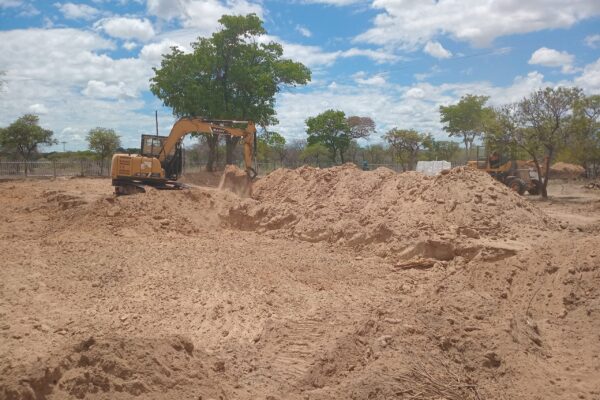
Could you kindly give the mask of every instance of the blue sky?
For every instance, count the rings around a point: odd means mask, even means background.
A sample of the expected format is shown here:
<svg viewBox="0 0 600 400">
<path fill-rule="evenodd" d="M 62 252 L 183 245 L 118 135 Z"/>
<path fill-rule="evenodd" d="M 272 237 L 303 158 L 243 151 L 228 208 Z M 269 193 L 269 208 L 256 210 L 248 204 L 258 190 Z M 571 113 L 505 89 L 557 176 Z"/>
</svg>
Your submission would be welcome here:
<svg viewBox="0 0 600 400">
<path fill-rule="evenodd" d="M 0 100 L 0 126 L 5 126 L 26 112 L 39 113 L 43 125 L 53 130 L 57 138 L 72 150 L 85 148 L 85 134 L 92 128 L 98 126 L 113 128 L 121 135 L 124 146 L 137 147 L 140 133 L 152 132 L 154 128 L 154 109 L 158 110 L 161 133 L 166 134 L 174 120 L 171 114 L 148 90 L 148 82 L 163 53 L 173 45 L 188 51 L 190 42 L 199 36 L 207 36 L 219 28 L 217 21 L 222 14 L 243 14 L 254 12 L 263 18 L 268 34 L 263 40 L 275 40 L 283 44 L 285 56 L 304 63 L 313 71 L 313 81 L 304 88 L 284 89 L 277 97 L 278 130 L 290 141 L 304 138 L 304 119 L 330 108 L 339 109 L 350 115 L 370 116 L 376 121 L 379 136 L 394 127 L 412 128 L 431 133 L 438 138 L 446 138 L 439 122 L 439 106 L 453 103 L 466 93 L 489 95 L 491 105 L 517 101 L 536 89 L 547 86 L 580 86 L 589 94 L 600 94 L 600 2 L 596 0 L 462 0 L 292 0 L 118 0 L 56 1 L 0 0 L 0 71 L 4 71 Z"/>
</svg>

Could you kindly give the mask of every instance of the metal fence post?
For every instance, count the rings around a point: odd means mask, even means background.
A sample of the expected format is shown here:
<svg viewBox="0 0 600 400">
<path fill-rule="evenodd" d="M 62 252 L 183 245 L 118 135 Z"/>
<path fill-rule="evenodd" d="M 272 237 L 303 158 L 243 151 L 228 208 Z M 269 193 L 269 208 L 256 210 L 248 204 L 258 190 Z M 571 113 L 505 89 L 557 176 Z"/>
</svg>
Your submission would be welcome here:
<svg viewBox="0 0 600 400">
<path fill-rule="evenodd" d="M 57 161 L 53 160 L 53 175 L 56 179 L 57 175 L 56 166 L 56 162 Z"/>
</svg>

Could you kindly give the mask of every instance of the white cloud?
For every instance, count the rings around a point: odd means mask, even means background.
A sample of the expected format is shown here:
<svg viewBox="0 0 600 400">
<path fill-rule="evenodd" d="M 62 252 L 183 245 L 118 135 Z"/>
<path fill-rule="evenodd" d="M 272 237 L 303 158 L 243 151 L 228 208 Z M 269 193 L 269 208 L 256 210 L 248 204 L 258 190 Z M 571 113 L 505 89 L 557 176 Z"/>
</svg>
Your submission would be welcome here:
<svg viewBox="0 0 600 400">
<path fill-rule="evenodd" d="M 583 72 L 581 76 L 577 77 L 574 81 L 576 85 L 582 88 L 589 93 L 600 94 L 600 57 L 595 62 L 587 65 L 583 68 Z"/>
<path fill-rule="evenodd" d="M 593 34 L 595 35 L 590 35 L 585 37 L 584 42 L 587 46 L 595 49 L 596 48 L 600 47 L 600 34 Z"/>
<path fill-rule="evenodd" d="M 42 104 L 36 103 L 29 106 L 28 109 L 31 113 L 38 115 L 44 115 L 48 113 L 48 110 L 44 104 Z"/>
<path fill-rule="evenodd" d="M 463 94 L 474 93 L 490 96 L 490 104 L 497 105 L 518 101 L 537 89 L 558 84 L 545 80 L 543 75 L 537 72 L 532 72 L 524 76 L 517 76 L 509 86 L 496 86 L 486 81 L 480 81 L 434 85 L 424 82 L 408 86 L 390 84 L 382 85 L 342 85 L 338 83 L 325 86 L 310 92 L 285 92 L 278 95 L 277 102 L 277 113 L 280 124 L 276 129 L 289 139 L 306 138 L 304 121 L 308 117 L 316 115 L 328 108 L 339 109 L 349 114 L 369 116 L 377 123 L 378 132 L 383 133 L 394 127 L 411 128 L 434 134 L 437 138 L 447 138 L 439 119 L 439 105 L 455 104 Z M 589 68 L 590 76 L 595 76 L 595 84 L 600 86 L 600 59 L 597 64 Z M 364 79 L 367 75 L 363 72 L 356 75 Z M 560 82 L 562 86 L 573 82 Z"/>
<path fill-rule="evenodd" d="M 97 16 L 101 12 L 95 8 L 85 4 L 65 3 L 54 3 L 54 6 L 58 8 L 65 18 L 70 19 L 79 19 L 90 20 Z"/>
<path fill-rule="evenodd" d="M 296 25 L 295 29 L 303 36 L 306 37 L 310 37 L 312 36 L 312 32 L 307 28 L 300 25 Z"/>
<path fill-rule="evenodd" d="M 217 0 L 147 0 L 147 9 L 148 13 L 167 21 L 175 19 L 179 21 L 184 28 L 195 28 L 196 32 L 196 37 L 210 34 L 217 30 L 219 26 L 218 20 L 225 14 L 232 15 L 242 15 L 254 13 L 262 17 L 264 13 L 261 5 L 245 0 L 229 0 L 225 2 Z"/>
<path fill-rule="evenodd" d="M 561 67 L 562 73 L 570 73 L 575 72 L 573 66 L 574 56 L 566 52 L 543 47 L 535 51 L 531 56 L 528 63 L 532 65 L 539 65 L 547 67 Z"/>
<path fill-rule="evenodd" d="M 127 86 L 124 82 L 112 83 L 107 84 L 105 81 L 90 80 L 82 91 L 82 93 L 86 96 L 94 98 L 106 98 L 121 99 L 134 98 L 136 93 L 131 93 Z"/>
<path fill-rule="evenodd" d="M 369 77 L 363 70 L 353 75 L 354 81 L 360 85 L 369 85 L 380 86 L 386 84 L 386 80 L 383 74 L 377 74 Z"/>
<path fill-rule="evenodd" d="M 123 43 L 122 47 L 127 50 L 130 51 L 138 47 L 138 43 L 131 41 L 127 41 Z"/>
<path fill-rule="evenodd" d="M 135 39 L 143 41 L 146 41 L 155 36 L 155 31 L 151 23 L 148 19 L 144 19 L 121 17 L 114 17 L 110 18 L 106 18 L 99 21 L 94 25 L 97 28 L 101 29 L 109 35 L 116 38 L 127 39 Z"/>
<path fill-rule="evenodd" d="M 488 46 L 495 38 L 507 35 L 531 32 L 555 28 L 567 28 L 584 19 L 600 15 L 600 1 L 574 0 L 567 2 L 563 0 L 507 0 L 497 1 L 463 0 L 459 2 L 454 0 L 425 1 L 417 0 L 374 0 L 372 7 L 383 11 L 374 18 L 374 26 L 357 37 L 356 40 L 381 45 L 389 45 L 409 50 L 415 50 L 421 45 L 441 34 L 447 34 L 460 41 L 466 41 L 478 46 Z"/>
<path fill-rule="evenodd" d="M 0 8 L 13 8 L 18 7 L 24 2 L 21 0 L 0 0 Z"/>
<path fill-rule="evenodd" d="M 345 58 L 360 56 L 366 57 L 378 63 L 392 63 L 401 60 L 402 58 L 388 51 L 382 50 L 363 49 L 357 48 L 352 48 L 342 52 L 341 56 Z"/>
<path fill-rule="evenodd" d="M 452 57 L 452 53 L 443 47 L 439 42 L 435 41 L 428 41 L 424 47 L 423 51 L 431 56 L 440 59 L 444 59 Z"/>
<path fill-rule="evenodd" d="M 140 58 L 154 65 L 159 65 L 163 54 L 167 54 L 171 52 L 171 47 L 176 47 L 183 51 L 188 50 L 187 47 L 182 46 L 180 43 L 167 39 L 165 39 L 160 42 L 150 44 L 146 45 L 141 49 L 140 54 Z"/>
<path fill-rule="evenodd" d="M 26 110 L 38 112 L 43 115 L 41 123 L 58 134 L 68 127 L 73 128 L 60 137 L 74 146 L 78 141 L 73 132 L 85 132 L 95 126 L 104 126 L 115 129 L 123 134 L 124 144 L 134 147 L 139 141 L 139 135 L 145 128 L 152 129 L 152 116 L 139 113 L 144 104 L 140 96 L 142 92 L 148 90 L 148 81 L 152 74 L 152 62 L 138 58 L 115 59 L 101 53 L 114 48 L 114 44 L 94 32 L 74 29 L 30 29 L 24 30 L 0 31 L 0 64 L 6 72 L 4 92 L 0 99 L 0 126 L 8 125 Z"/>
</svg>

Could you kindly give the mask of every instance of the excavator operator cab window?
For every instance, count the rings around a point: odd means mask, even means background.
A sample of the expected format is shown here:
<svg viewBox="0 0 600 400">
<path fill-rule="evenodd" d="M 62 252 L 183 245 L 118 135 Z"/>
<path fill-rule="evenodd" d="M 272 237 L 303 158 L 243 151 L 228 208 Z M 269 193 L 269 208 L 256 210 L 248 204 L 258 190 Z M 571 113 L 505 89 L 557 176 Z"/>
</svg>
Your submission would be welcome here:
<svg viewBox="0 0 600 400">
<path fill-rule="evenodd" d="M 141 152 L 143 156 L 150 157 L 158 157 L 159 154 L 164 144 L 168 137 L 163 136 L 149 135 L 142 135 Z M 173 155 L 175 150 L 174 148 L 169 155 Z"/>
</svg>

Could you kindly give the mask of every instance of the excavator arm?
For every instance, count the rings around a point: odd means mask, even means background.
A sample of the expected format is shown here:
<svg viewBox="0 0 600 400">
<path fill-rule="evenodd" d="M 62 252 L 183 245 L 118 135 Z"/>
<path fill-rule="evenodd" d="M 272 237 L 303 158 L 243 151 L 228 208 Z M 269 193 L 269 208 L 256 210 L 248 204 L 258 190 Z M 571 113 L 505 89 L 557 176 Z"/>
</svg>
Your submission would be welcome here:
<svg viewBox="0 0 600 400">
<path fill-rule="evenodd" d="M 169 135 L 166 140 L 158 155 L 158 159 L 163 163 L 179 141 L 186 135 L 190 133 L 213 134 L 223 134 L 240 137 L 244 139 L 244 160 L 247 173 L 251 175 L 256 173 L 252 167 L 253 151 L 256 132 L 255 124 L 251 121 L 236 121 L 210 120 L 193 117 L 191 118 L 181 118 L 174 124 Z M 247 124 L 245 129 L 236 128 L 225 125 L 228 124 Z"/>
</svg>

